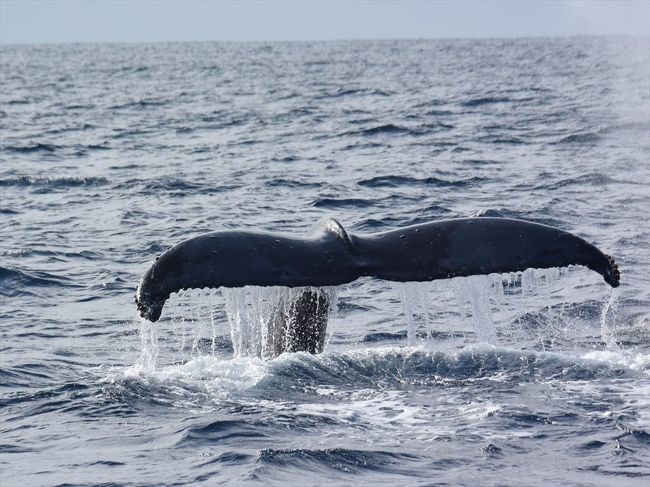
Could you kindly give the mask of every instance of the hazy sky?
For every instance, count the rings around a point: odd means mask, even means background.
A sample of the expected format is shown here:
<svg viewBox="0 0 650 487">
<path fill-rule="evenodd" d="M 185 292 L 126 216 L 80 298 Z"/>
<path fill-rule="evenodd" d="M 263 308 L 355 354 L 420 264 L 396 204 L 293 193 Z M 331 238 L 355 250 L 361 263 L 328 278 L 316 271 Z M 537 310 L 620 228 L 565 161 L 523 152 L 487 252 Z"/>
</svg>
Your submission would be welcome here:
<svg viewBox="0 0 650 487">
<path fill-rule="evenodd" d="M 130 0 L 0 0 L 0 43 L 17 43 L 124 41 L 129 42 L 152 41 L 220 40 L 230 41 L 251 40 L 293 40 L 383 38 L 443 38 L 633 34 L 650 35 L 650 0 L 586 1 L 582 0 L 460 1 L 335 1 L 304 1 Z"/>
</svg>

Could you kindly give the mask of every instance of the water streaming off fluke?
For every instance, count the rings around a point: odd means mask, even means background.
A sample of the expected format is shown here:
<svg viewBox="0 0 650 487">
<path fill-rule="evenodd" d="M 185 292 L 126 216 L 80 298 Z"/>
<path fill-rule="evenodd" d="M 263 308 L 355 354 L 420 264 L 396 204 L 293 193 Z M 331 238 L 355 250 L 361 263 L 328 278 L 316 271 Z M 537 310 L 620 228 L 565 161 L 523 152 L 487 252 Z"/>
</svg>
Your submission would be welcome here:
<svg viewBox="0 0 650 487">
<path fill-rule="evenodd" d="M 561 277 L 570 273 L 568 269 L 530 269 L 523 272 L 469 277 L 427 282 L 391 283 L 401 303 L 401 309 L 395 309 L 395 316 L 404 314 L 407 344 L 411 346 L 423 343 L 432 343 L 441 328 L 452 328 L 475 336 L 475 341 L 492 344 L 506 344 L 514 337 L 528 332 L 543 350 L 553 346 L 556 340 L 570 339 L 572 326 L 577 326 L 575 316 L 565 315 L 565 305 L 554 295 Z M 291 338 L 291 321 L 296 309 L 291 307 L 306 291 L 322 297 L 330 324 L 337 319 L 339 288 L 299 288 L 247 286 L 240 288 L 226 288 L 183 291 L 172 296 L 169 303 L 169 317 L 156 325 L 141 319 L 140 328 L 142 351 L 137 366 L 147 370 L 154 370 L 159 354 L 156 327 L 165 327 L 169 332 L 164 339 L 176 341 L 177 356 L 164 360 L 175 364 L 201 355 L 245 357 L 273 358 Z M 611 322 L 616 306 L 616 294 L 611 290 L 600 311 L 601 338 L 607 348 L 617 347 Z M 542 308 L 526 300 L 538 303 L 541 295 L 545 304 Z"/>
</svg>

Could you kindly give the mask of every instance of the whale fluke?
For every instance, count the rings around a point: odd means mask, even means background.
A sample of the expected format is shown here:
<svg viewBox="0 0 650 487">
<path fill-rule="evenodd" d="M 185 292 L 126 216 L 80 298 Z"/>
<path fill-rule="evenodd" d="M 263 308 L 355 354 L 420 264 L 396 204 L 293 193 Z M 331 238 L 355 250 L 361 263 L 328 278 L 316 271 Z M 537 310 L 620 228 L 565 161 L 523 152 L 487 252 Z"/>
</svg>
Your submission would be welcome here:
<svg viewBox="0 0 650 487">
<path fill-rule="evenodd" d="M 582 265 L 598 273 L 613 287 L 619 286 L 620 273 L 614 260 L 578 236 L 545 225 L 512 219 L 480 217 L 442 220 L 369 235 L 351 235 L 334 219 L 326 221 L 320 234 L 306 237 L 291 237 L 267 233 L 236 231 L 211 232 L 184 241 L 172 247 L 155 260 L 139 282 L 135 298 L 140 315 L 151 321 L 158 321 L 165 302 L 171 294 L 184 289 L 254 286 L 315 287 L 340 285 L 367 276 L 394 281 L 428 281 L 462 276 L 523 271 L 529 268 L 546 268 Z"/>
</svg>

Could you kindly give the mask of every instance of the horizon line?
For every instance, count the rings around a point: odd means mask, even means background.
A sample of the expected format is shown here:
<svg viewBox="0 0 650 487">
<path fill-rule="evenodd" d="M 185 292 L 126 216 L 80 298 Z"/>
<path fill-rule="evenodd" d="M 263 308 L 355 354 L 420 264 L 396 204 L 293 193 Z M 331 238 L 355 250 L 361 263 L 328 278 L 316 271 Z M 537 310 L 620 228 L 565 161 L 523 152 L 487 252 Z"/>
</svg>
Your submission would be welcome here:
<svg viewBox="0 0 650 487">
<path fill-rule="evenodd" d="M 4 42 L 0 40 L 0 47 L 11 46 L 44 46 L 71 45 L 126 44 L 130 45 L 137 44 L 167 44 L 200 43 L 244 44 L 265 43 L 324 43 L 368 41 L 372 42 L 383 41 L 451 41 L 474 40 L 508 40 L 531 39 L 558 39 L 581 38 L 612 38 L 616 37 L 629 38 L 650 38 L 650 34 L 628 33 L 609 33 L 605 34 L 577 34 L 555 35 L 524 35 L 445 37 L 391 37 L 375 38 L 371 37 L 320 39 L 256 39 L 234 40 L 204 39 L 180 40 L 95 40 L 28 42 Z"/>
</svg>

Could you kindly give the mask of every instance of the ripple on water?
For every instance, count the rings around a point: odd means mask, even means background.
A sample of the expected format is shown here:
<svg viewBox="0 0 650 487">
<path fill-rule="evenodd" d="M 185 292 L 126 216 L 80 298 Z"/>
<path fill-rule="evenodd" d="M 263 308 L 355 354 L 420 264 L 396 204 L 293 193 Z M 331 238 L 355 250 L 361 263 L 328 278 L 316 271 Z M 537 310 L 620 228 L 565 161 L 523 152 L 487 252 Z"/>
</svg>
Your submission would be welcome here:
<svg viewBox="0 0 650 487">
<path fill-rule="evenodd" d="M 647 207 L 649 55 L 646 39 L 588 37 L 561 39 L 370 41 L 310 43 L 189 43 L 2 46 L 3 81 L 0 198 L 0 383 L 2 479 L 4 483 L 150 485 L 314 485 L 499 485 L 523 479 L 530 485 L 637 485 L 648 477 L 649 306 Z M 619 260 L 625 273 L 617 303 L 608 307 L 604 285 L 587 272 L 571 271 L 552 288 L 520 275 L 497 288 L 468 284 L 460 304 L 449 289 L 406 287 L 401 297 L 426 295 L 426 303 L 404 308 L 396 290 L 385 282 L 366 279 L 341 288 L 341 304 L 324 355 L 286 354 L 270 361 L 237 356 L 223 303 L 212 308 L 217 326 L 190 300 L 175 321 L 164 317 L 149 333 L 158 336 L 158 365 L 137 359 L 151 342 L 140 342 L 132 299 L 135 286 L 152 259 L 171 245 L 203 230 L 262 229 L 305 235 L 320 218 L 333 217 L 362 234 L 445 218 L 471 216 L 509 216 L 554 225 L 587 238 Z M 490 329 L 489 312 L 470 319 L 469 304 L 476 297 L 496 316 Z M 483 337 L 494 338 L 493 345 L 477 344 Z"/>
</svg>

